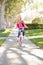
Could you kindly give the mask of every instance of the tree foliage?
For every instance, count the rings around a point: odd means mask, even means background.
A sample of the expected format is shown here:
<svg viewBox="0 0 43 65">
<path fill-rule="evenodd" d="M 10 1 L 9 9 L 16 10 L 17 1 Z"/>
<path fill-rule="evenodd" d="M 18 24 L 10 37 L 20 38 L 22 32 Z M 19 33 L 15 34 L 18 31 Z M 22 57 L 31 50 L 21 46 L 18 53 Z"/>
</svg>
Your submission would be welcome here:
<svg viewBox="0 0 43 65">
<path fill-rule="evenodd" d="M 3 0 L 0 0 L 0 7 L 1 7 Z"/>
<path fill-rule="evenodd" d="M 25 4 L 23 0 L 7 0 L 5 9 L 5 13 L 7 13 L 9 17 L 10 16 L 15 15 L 16 14 L 22 11 L 21 10 L 21 9 L 24 5 Z"/>
</svg>

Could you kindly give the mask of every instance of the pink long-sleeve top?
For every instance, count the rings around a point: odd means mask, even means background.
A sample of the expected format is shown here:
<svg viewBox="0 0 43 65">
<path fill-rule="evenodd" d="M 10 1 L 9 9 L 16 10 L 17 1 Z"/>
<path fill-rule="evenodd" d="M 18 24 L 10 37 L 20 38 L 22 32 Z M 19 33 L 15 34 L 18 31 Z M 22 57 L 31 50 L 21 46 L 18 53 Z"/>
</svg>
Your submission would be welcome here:
<svg viewBox="0 0 43 65">
<path fill-rule="evenodd" d="M 24 22 L 23 21 L 19 21 L 18 23 L 17 21 L 17 26 L 20 30 L 21 29 L 24 27 Z"/>
</svg>

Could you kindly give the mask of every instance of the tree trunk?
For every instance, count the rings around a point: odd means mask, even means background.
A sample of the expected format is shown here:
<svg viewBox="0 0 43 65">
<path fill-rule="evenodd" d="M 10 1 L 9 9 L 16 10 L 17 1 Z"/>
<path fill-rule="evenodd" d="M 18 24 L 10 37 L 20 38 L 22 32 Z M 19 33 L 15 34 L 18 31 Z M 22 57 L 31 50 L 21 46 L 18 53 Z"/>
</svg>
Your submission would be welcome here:
<svg viewBox="0 0 43 65">
<path fill-rule="evenodd" d="M 9 22 L 9 18 L 7 12 L 6 13 L 6 18 L 5 16 L 6 22 L 6 28 L 9 28 L 10 26 Z"/>
<path fill-rule="evenodd" d="M 5 29 L 5 25 L 4 18 L 4 14 L 5 6 L 6 0 L 4 0 L 2 3 L 1 7 L 0 8 L 0 30 L 3 29 Z"/>
</svg>

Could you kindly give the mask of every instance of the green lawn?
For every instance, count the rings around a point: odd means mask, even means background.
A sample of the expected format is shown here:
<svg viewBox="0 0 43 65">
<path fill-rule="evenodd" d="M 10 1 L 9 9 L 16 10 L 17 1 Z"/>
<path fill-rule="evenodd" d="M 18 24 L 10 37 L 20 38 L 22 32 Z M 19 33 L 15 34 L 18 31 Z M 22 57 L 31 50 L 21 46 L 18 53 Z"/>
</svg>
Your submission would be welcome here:
<svg viewBox="0 0 43 65">
<path fill-rule="evenodd" d="M 43 38 L 32 38 L 34 39 L 30 39 L 30 40 L 41 48 L 43 48 Z"/>
<path fill-rule="evenodd" d="M 8 37 L 8 36 L 12 29 L 11 28 L 4 30 L 0 30 L 0 37 Z"/>
<path fill-rule="evenodd" d="M 25 30 L 25 35 L 28 36 L 38 36 L 39 34 L 39 36 L 42 35 L 43 35 L 43 29 L 37 29 L 33 30 Z M 43 48 L 43 38 L 32 38 L 34 39 L 30 39 L 30 40 L 41 48 Z"/>
<path fill-rule="evenodd" d="M 1 40 L 0 41 L 0 46 L 4 43 L 5 39 Z"/>
<path fill-rule="evenodd" d="M 33 30 L 25 30 L 25 35 L 28 36 L 38 36 L 39 34 L 39 36 L 42 35 L 43 35 L 43 29 L 37 29 Z"/>
</svg>

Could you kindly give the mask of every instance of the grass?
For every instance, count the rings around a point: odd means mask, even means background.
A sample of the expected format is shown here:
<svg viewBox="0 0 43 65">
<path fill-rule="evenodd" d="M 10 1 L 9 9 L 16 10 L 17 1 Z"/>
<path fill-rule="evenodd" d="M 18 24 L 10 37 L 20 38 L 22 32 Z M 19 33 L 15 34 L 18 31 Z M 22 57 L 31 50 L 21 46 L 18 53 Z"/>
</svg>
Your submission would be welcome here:
<svg viewBox="0 0 43 65">
<path fill-rule="evenodd" d="M 43 35 L 43 29 L 37 29 L 33 30 L 25 30 L 25 35 L 28 36 L 38 36 L 39 34 L 39 36 L 42 35 Z M 30 40 L 41 48 L 43 48 L 43 38 L 32 38 L 34 39 L 30 39 Z"/>
<path fill-rule="evenodd" d="M 5 39 L 1 40 L 0 41 L 0 46 L 4 43 Z"/>
<path fill-rule="evenodd" d="M 42 35 L 43 35 L 43 29 L 37 29 L 33 30 L 25 30 L 25 35 L 28 36 L 38 36 L 39 34 L 39 36 Z"/>
<path fill-rule="evenodd" d="M 37 45 L 41 48 L 43 48 L 43 38 L 32 38 L 34 39 L 30 39 L 33 43 Z"/>
<path fill-rule="evenodd" d="M 12 29 L 11 28 L 4 30 L 0 30 L 0 37 L 8 37 L 8 36 Z"/>
<path fill-rule="evenodd" d="M 12 29 L 10 28 L 5 30 L 0 30 L 0 37 L 8 37 L 10 32 L 11 32 Z M 0 46 L 4 43 L 5 39 L 1 39 L 0 42 Z"/>
</svg>

